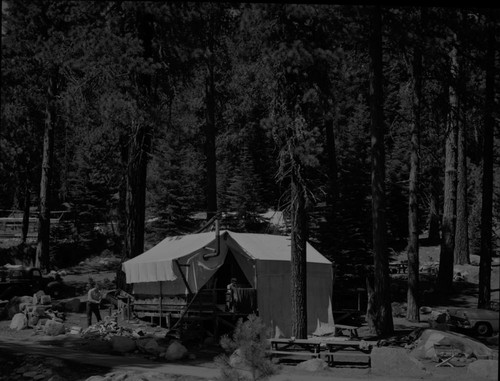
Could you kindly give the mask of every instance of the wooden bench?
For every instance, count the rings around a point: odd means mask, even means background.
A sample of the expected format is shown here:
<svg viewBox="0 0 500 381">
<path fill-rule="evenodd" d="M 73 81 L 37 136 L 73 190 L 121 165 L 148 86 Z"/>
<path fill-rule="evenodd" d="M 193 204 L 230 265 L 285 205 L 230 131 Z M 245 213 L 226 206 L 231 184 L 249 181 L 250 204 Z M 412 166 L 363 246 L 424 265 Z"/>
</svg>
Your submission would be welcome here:
<svg viewBox="0 0 500 381">
<path fill-rule="evenodd" d="M 321 351 L 321 341 L 316 340 L 304 339 L 293 339 L 271 339 L 269 340 L 271 347 L 267 352 L 271 357 L 277 355 L 283 355 L 289 357 L 297 356 L 313 358 L 319 358 Z"/>
<path fill-rule="evenodd" d="M 348 331 L 349 335 L 349 337 L 354 338 L 359 338 L 358 333 L 358 329 L 359 327 L 347 325 L 337 324 L 335 324 L 334 327 L 335 327 L 336 335 L 344 333 L 342 332 L 344 331 Z"/>
<path fill-rule="evenodd" d="M 372 366 L 371 365 L 371 355 L 372 345 L 367 343 L 363 341 L 339 341 L 335 342 L 325 342 L 326 347 L 325 356 L 329 365 L 330 366 L 334 367 L 335 363 L 344 362 L 337 359 L 338 358 L 345 358 L 366 360 L 368 367 Z M 344 361 L 347 362 L 360 362 L 358 361 L 350 361 Z"/>
</svg>

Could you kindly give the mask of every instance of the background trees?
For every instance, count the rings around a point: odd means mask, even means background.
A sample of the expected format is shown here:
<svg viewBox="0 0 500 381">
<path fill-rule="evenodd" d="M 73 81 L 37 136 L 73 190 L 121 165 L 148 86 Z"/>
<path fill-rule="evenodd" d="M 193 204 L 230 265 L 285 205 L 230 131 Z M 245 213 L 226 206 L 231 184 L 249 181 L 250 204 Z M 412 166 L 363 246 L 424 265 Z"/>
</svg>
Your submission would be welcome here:
<svg viewBox="0 0 500 381">
<path fill-rule="evenodd" d="M 497 108 L 498 11 L 472 8 L 426 8 L 425 27 L 420 29 L 416 8 L 383 7 L 380 88 L 384 101 L 377 108 L 384 117 L 384 135 L 378 135 L 378 162 L 385 159 L 385 174 L 374 189 L 385 197 L 385 221 L 374 232 L 371 214 L 372 196 L 370 122 L 370 47 L 367 6 L 250 3 L 234 4 L 131 2 L 7 1 L 2 22 L 2 126 L 0 132 L 0 209 L 38 207 L 42 222 L 51 210 L 70 208 L 75 217 L 74 240 L 83 239 L 86 223 L 102 222 L 112 227 L 124 258 L 139 254 L 148 242 L 153 243 L 167 235 L 191 232 L 200 227 L 199 212 L 230 214 L 225 224 L 234 230 L 262 230 L 259 214 L 277 208 L 293 219 L 298 262 L 303 259 L 303 239 L 308 239 L 337 264 L 339 272 L 372 271 L 374 251 L 380 260 L 388 261 L 390 252 L 405 250 L 411 233 L 410 250 L 416 259 L 419 235 L 435 242 L 444 236 L 441 285 L 450 285 L 456 243 L 469 240 L 470 254 L 482 254 L 486 264 L 498 244 L 499 179 L 489 175 L 499 167 L 495 118 Z M 454 127 L 460 127 L 466 150 L 460 150 L 460 188 L 451 181 L 457 170 L 456 160 L 449 156 L 445 168 L 445 139 L 449 137 L 447 153 L 455 153 Z M 44 127 L 54 129 L 52 166 L 48 157 L 42 172 Z M 44 227 L 40 239 L 44 259 L 48 256 L 49 231 Z M 462 225 L 467 227 L 454 231 L 453 210 L 459 206 Z M 385 245 L 373 248 L 380 234 L 385 234 Z M 412 211 L 422 218 L 408 220 L 410 195 Z M 52 171 L 42 185 L 42 175 Z M 453 191 L 461 196 L 458 206 Z M 487 194 L 491 183 L 491 204 Z"/>
</svg>

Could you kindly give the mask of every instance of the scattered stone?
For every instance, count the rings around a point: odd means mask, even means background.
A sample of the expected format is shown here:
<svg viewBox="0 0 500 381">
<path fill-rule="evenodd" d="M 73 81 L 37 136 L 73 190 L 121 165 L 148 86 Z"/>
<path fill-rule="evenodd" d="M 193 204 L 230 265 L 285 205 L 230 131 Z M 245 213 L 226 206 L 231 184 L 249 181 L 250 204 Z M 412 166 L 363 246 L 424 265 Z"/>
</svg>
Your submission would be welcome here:
<svg viewBox="0 0 500 381">
<path fill-rule="evenodd" d="M 47 376 L 44 374 L 38 374 L 36 375 L 32 378 L 36 381 L 44 379 Z"/>
<path fill-rule="evenodd" d="M 478 360 L 469 364 L 467 368 L 467 372 L 471 377 L 472 380 L 478 377 L 481 377 L 488 380 L 498 380 L 498 360 Z"/>
<path fill-rule="evenodd" d="M 31 371 L 23 373 L 23 377 L 30 378 L 34 378 L 37 374 L 37 372 L 35 371 Z"/>
<path fill-rule="evenodd" d="M 418 360 L 410 356 L 405 349 L 389 347 L 376 347 L 372 349 L 371 358 L 371 369 L 373 374 L 382 375 L 400 376 L 420 378 L 428 377 L 432 374 L 427 371 L 423 364 Z"/>
<path fill-rule="evenodd" d="M 166 352 L 165 357 L 168 361 L 174 361 L 179 360 L 186 356 L 188 351 L 187 348 L 180 343 L 176 341 L 173 341 L 168 347 Z"/>
<path fill-rule="evenodd" d="M 13 317 L 10 324 L 10 329 L 19 331 L 27 327 L 28 321 L 24 313 L 18 313 L 13 316 Z"/>
<path fill-rule="evenodd" d="M 80 334 L 82 331 L 82 327 L 76 326 L 72 326 L 69 333 L 72 334 Z"/>
<path fill-rule="evenodd" d="M 63 323 L 55 320 L 49 320 L 45 323 L 44 328 L 44 333 L 49 336 L 55 336 L 66 333 L 66 331 L 65 327 Z"/>
<path fill-rule="evenodd" d="M 328 368 L 328 365 L 324 360 L 320 359 L 309 359 L 311 360 L 304 361 L 298 364 L 297 368 L 311 372 L 316 372 L 324 370 Z"/>
<path fill-rule="evenodd" d="M 40 319 L 39 315 L 37 313 L 33 313 L 28 320 L 28 325 L 31 327 L 35 327 Z"/>
</svg>

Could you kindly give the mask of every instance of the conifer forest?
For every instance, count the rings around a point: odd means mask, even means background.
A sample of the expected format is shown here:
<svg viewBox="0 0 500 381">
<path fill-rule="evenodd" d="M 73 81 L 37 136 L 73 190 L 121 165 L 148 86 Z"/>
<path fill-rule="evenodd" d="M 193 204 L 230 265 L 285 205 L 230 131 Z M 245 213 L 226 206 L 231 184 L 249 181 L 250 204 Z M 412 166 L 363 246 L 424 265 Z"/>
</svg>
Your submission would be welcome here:
<svg viewBox="0 0 500 381">
<path fill-rule="evenodd" d="M 300 275 L 307 241 L 336 264 L 337 272 L 366 271 L 368 287 L 374 291 L 372 321 L 377 333 L 392 332 L 388 263 L 393 252 L 408 251 L 408 310 L 418 315 L 418 245 L 432 244 L 441 246 L 437 289 L 444 292 L 452 286 L 453 264 L 469 263 L 471 254 L 481 256 L 479 306 L 489 304 L 491 260 L 500 253 L 500 204 L 499 53 L 500 15 L 499 8 L 350 5 L 344 4 L 129 1 L 4 0 L 2 4 L 0 168 L 0 210 L 24 212 L 23 238 L 27 237 L 29 215 L 37 218 L 36 262 L 49 271 L 53 249 L 81 245 L 85 237 L 100 233 L 87 225 L 112 227 L 102 233 L 127 260 L 165 237 L 196 232 L 211 221 L 218 220 L 222 228 L 238 232 L 261 232 L 291 235 L 292 270 Z M 258 216 L 271 210 L 284 213 L 286 223 L 283 230 L 273 229 Z M 53 211 L 68 211 L 77 229 L 50 226 Z M 298 275 L 293 297 L 300 301 L 306 282 Z"/>
</svg>

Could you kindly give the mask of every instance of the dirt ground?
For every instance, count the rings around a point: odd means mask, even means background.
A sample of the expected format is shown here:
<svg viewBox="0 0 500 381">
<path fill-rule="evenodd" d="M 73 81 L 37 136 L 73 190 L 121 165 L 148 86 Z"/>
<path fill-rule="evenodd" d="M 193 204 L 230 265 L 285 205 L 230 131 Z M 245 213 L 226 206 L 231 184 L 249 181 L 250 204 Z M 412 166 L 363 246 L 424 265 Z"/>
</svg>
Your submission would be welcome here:
<svg viewBox="0 0 500 381">
<path fill-rule="evenodd" d="M 187 345 L 189 357 L 174 364 L 138 352 L 124 355 L 112 352 L 109 342 L 69 334 L 50 337 L 32 327 L 19 331 L 9 329 L 10 320 L 2 320 L 0 324 L 0 381 L 7 380 L 69 381 L 86 380 L 93 375 L 95 381 L 106 379 L 98 376 L 106 376 L 108 380 L 162 380 L 195 381 L 203 379 L 215 379 L 218 371 L 213 359 L 223 352 L 220 347 L 213 343 L 204 344 L 194 343 Z M 69 269 L 65 269 L 64 282 L 76 288 L 80 299 L 86 301 L 85 288 L 89 278 L 104 284 L 105 288 L 112 288 L 117 258 L 98 256 Z M 358 380 L 378 380 L 365 368 L 337 367 L 317 372 L 313 375 L 299 371 L 295 366 L 285 366 L 271 380 L 309 380 L 327 378 Z M 456 291 L 448 305 L 452 306 L 475 307 L 477 300 L 478 258 L 472 257 L 472 264 L 454 269 L 464 275 L 465 281 L 456 282 Z M 463 368 L 435 367 L 434 363 L 430 362 L 424 366 L 433 370 L 429 380 L 469 380 Z M 417 328 L 429 328 L 428 315 L 422 315 L 419 323 L 409 322 L 404 317 L 394 317 L 395 335 L 405 335 Z M 136 320 L 124 320 L 119 317 L 118 324 L 124 327 L 132 329 L 140 328 L 152 332 L 160 329 L 147 322 Z M 85 312 L 66 313 L 65 327 L 79 326 L 83 328 L 87 326 Z M 421 251 L 421 264 L 437 263 L 440 251 L 434 247 L 423 247 Z M 361 338 L 367 340 L 374 339 L 365 324 L 358 332 Z M 499 276 L 499 267 L 495 267 L 492 273 L 492 288 L 498 288 Z M 114 310 L 102 309 L 101 314 L 103 318 L 110 315 Z M 127 369 L 128 378 L 117 373 L 121 370 Z M 395 281 L 402 277 L 396 274 Z M 491 346 L 498 351 L 498 345 Z M 402 380 L 401 376 L 393 378 Z"/>
</svg>

